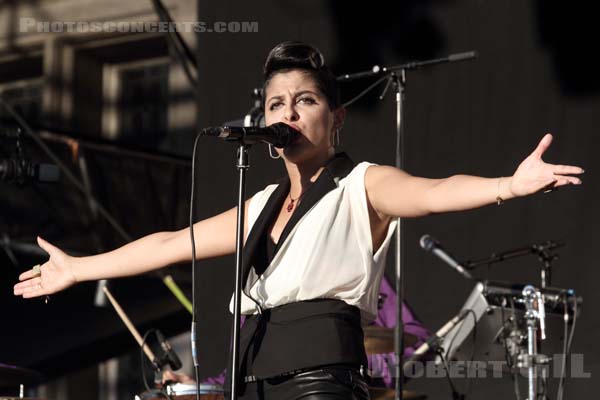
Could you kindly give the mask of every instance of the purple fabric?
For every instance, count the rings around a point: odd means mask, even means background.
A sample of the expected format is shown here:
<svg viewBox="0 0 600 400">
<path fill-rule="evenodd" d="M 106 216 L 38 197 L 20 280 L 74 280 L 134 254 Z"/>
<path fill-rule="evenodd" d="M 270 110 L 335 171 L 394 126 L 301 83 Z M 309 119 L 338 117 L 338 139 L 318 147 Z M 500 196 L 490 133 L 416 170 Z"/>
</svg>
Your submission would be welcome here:
<svg viewBox="0 0 600 400">
<path fill-rule="evenodd" d="M 390 328 L 395 327 L 397 322 L 396 309 L 396 294 L 394 289 L 385 276 L 382 280 L 379 292 L 384 302 L 379 309 L 374 325 Z M 413 346 L 404 348 L 404 358 L 410 357 L 419 346 L 423 344 L 430 335 L 430 331 L 426 328 L 418 321 L 413 312 L 407 304 L 403 302 L 402 314 L 402 318 L 404 325 L 404 333 L 416 336 L 418 340 Z M 386 387 L 393 387 L 393 379 L 391 376 L 389 368 L 395 365 L 394 359 L 395 359 L 394 353 L 372 355 L 368 357 L 370 373 L 373 378 L 381 378 Z"/>
<path fill-rule="evenodd" d="M 383 302 L 378 312 L 374 325 L 390 328 L 396 327 L 396 294 L 388 279 L 384 277 L 381 282 L 380 293 Z M 404 357 L 410 357 L 419 346 L 424 343 L 430 335 L 429 330 L 424 327 L 421 322 L 417 320 L 412 310 L 403 302 L 402 318 L 404 323 L 405 333 L 416 336 L 419 340 L 411 347 L 404 348 Z M 371 355 L 368 358 L 370 373 L 373 378 L 381 378 L 386 387 L 393 387 L 393 382 L 389 367 L 395 365 L 393 352 L 388 354 Z M 207 378 L 201 383 L 217 385 L 224 385 L 226 371 L 224 370 L 221 374 L 215 377 Z M 241 321 L 242 326 L 246 317 L 242 316 Z"/>
<path fill-rule="evenodd" d="M 226 376 L 226 371 L 228 370 L 224 369 L 218 376 L 206 378 L 202 383 L 205 384 L 218 385 L 223 386 L 225 382 Z M 243 326 L 246 318 L 244 315 L 241 315 L 240 322 L 240 328 Z"/>
</svg>

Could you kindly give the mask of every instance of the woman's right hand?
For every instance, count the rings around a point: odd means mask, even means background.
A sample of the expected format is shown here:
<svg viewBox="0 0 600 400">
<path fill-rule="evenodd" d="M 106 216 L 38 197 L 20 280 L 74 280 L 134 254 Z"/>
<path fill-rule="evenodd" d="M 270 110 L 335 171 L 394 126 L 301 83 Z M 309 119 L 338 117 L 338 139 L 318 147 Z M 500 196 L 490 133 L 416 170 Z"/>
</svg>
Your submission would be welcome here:
<svg viewBox="0 0 600 400">
<path fill-rule="evenodd" d="M 40 267 L 41 274 L 36 274 L 33 268 L 19 275 L 19 282 L 14 287 L 14 295 L 29 298 L 37 297 L 52 294 L 65 289 L 73 285 L 77 282 L 73 270 L 76 259 L 68 255 L 57 247 L 39 237 L 38 236 L 37 241 L 40 247 L 47 252 L 49 256 L 49 260 Z"/>
<path fill-rule="evenodd" d="M 194 384 L 197 382 L 194 379 L 187 375 L 182 373 L 176 373 L 170 370 L 164 370 L 162 374 L 162 384 L 171 383 Z"/>
</svg>

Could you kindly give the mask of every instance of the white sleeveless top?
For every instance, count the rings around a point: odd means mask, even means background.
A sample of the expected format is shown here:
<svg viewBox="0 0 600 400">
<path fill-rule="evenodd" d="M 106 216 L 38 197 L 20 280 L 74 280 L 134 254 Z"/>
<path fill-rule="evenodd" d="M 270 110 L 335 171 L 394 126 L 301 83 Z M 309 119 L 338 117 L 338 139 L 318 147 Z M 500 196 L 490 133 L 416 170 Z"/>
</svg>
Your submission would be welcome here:
<svg viewBox="0 0 600 400">
<path fill-rule="evenodd" d="M 361 162 L 349 174 L 338 182 L 338 186 L 329 192 L 308 211 L 298 222 L 277 251 L 271 263 L 249 291 L 251 295 L 264 310 L 289 303 L 320 298 L 338 299 L 358 307 L 361 311 L 363 322 L 370 322 L 376 318 L 380 283 L 384 272 L 387 251 L 396 225 L 396 219 L 390 223 L 387 234 L 380 248 L 373 254 L 372 239 L 364 178 L 367 169 L 373 163 Z M 278 185 L 274 184 L 255 194 L 249 204 L 248 215 L 249 232 L 265 206 L 270 196 Z M 253 314 L 258 311 L 255 303 L 242 292 L 241 309 L 242 314 Z M 230 310 L 233 310 L 233 296 L 230 303 Z"/>
</svg>

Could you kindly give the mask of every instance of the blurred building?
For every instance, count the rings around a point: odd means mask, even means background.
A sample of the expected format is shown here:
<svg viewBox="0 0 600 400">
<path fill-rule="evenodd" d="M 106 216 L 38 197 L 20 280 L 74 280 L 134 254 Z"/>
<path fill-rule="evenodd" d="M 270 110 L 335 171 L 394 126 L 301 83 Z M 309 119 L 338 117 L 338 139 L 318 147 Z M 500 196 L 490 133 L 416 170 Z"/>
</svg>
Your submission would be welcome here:
<svg viewBox="0 0 600 400">
<path fill-rule="evenodd" d="M 173 58 L 166 31 L 174 29 L 172 25 L 157 24 L 159 20 L 152 1 L 18 1 L 4 2 L 0 7 L 0 93 L 23 113 L 33 125 L 73 134 L 85 138 L 101 138 L 153 149 L 177 151 L 181 135 L 189 134 L 195 124 L 195 106 L 193 91 L 180 63 Z M 190 26 L 182 24 L 196 19 L 196 2 L 179 0 L 164 2 L 173 20 L 180 24 L 178 32 L 192 50 L 195 46 L 194 33 Z M 4 110 L 0 115 L 3 119 L 7 118 Z"/>
<path fill-rule="evenodd" d="M 36 131 L 98 143 L 113 143 L 152 154 L 166 153 L 188 155 L 196 118 L 196 104 L 190 82 L 169 43 L 168 32 L 174 25 L 158 24 L 160 19 L 155 8 L 156 2 L 144 0 L 121 1 L 109 0 L 30 0 L 0 2 L 0 96 L 14 107 Z M 26 395 L 54 399 L 113 399 L 130 398 L 142 389 L 139 353 L 135 351 L 130 354 L 76 370 L 60 378 L 55 378 L 35 390 L 26 389 Z M 180 24 L 195 21 L 197 13 L 196 1 L 168 0 L 164 4 L 173 20 Z M 195 47 L 195 36 L 193 30 L 183 24 L 178 26 L 178 32 L 193 54 Z M 4 108 L 0 106 L 0 130 L 15 126 L 14 121 Z M 0 395 L 17 395 L 14 388 L 0 389 Z M 191 73 L 196 74 L 194 67 L 189 65 Z M 12 346 L 23 346 L 17 342 Z"/>
</svg>

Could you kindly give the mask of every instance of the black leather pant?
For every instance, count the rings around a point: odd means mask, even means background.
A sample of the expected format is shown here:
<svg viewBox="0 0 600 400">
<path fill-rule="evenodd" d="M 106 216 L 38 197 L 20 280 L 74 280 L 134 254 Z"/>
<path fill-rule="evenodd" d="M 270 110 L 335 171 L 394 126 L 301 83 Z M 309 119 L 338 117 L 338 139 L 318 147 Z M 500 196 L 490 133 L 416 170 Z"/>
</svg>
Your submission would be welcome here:
<svg viewBox="0 0 600 400">
<path fill-rule="evenodd" d="M 240 391 L 239 400 L 294 400 L 298 399 L 307 400 L 370 400 L 368 386 L 365 379 L 358 371 L 350 369 L 337 367 L 327 367 L 280 378 L 272 378 L 244 384 Z"/>
</svg>

